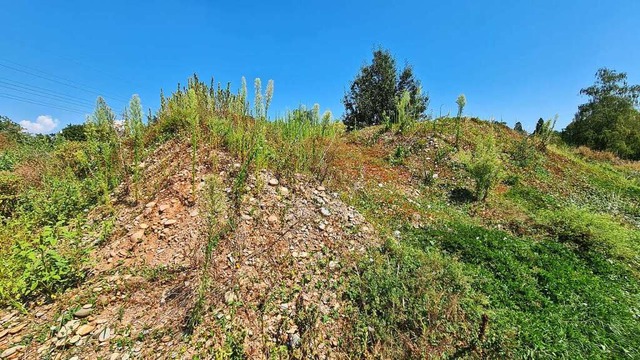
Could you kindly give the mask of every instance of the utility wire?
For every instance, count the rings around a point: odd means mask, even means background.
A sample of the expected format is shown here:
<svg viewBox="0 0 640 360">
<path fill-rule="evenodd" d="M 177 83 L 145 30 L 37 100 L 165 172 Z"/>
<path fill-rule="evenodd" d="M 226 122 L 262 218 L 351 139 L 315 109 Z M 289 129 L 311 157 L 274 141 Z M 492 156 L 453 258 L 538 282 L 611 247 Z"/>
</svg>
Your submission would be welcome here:
<svg viewBox="0 0 640 360">
<path fill-rule="evenodd" d="M 0 93 L 0 97 L 27 103 L 44 106 L 79 114 L 85 115 L 89 113 L 78 109 L 61 106 L 54 104 L 46 103 L 39 101 L 10 94 Z"/>
<path fill-rule="evenodd" d="M 0 80 L 0 87 L 6 90 L 10 90 L 17 93 L 22 94 L 33 95 L 37 97 L 45 98 L 51 100 L 62 103 L 63 104 L 90 108 L 92 106 L 90 103 L 67 99 L 63 97 L 58 95 L 54 95 L 32 90 L 19 87 L 11 84 L 7 85 L 3 84 Z"/>
<path fill-rule="evenodd" d="M 120 98 L 108 95 L 104 95 L 98 90 L 90 88 L 70 80 L 35 69 L 22 65 L 18 65 L 28 70 L 21 69 L 13 66 L 0 63 L 0 66 L 8 69 L 26 74 L 73 88 L 90 93 L 121 102 L 126 104 L 128 100 L 124 100 Z M 34 72 L 35 71 L 46 75 L 41 75 Z"/>
<path fill-rule="evenodd" d="M 39 92 L 50 95 L 65 98 L 74 101 L 85 103 L 91 106 L 95 105 L 93 102 L 84 98 L 79 97 L 70 95 L 53 90 L 13 80 L 1 77 L 0 78 L 0 83 L 19 88 L 31 91 Z"/>
</svg>

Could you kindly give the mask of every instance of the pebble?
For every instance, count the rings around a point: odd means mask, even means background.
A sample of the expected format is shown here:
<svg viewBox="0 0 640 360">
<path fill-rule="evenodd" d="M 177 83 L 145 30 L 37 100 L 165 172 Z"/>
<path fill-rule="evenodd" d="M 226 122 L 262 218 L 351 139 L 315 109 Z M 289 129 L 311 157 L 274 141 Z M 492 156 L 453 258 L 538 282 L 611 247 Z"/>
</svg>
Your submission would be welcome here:
<svg viewBox="0 0 640 360">
<path fill-rule="evenodd" d="M 153 201 L 148 203 L 147 203 L 145 207 L 148 208 L 153 208 L 156 204 L 157 203 Z"/>
<path fill-rule="evenodd" d="M 168 209 L 169 209 L 170 206 L 166 204 L 162 205 L 159 208 L 159 212 L 161 212 L 161 213 Z"/>
<path fill-rule="evenodd" d="M 70 338 L 68 342 L 71 344 L 73 344 L 77 343 L 80 339 L 81 338 L 79 334 L 78 336 L 77 334 L 75 335 L 74 336 Z"/>
<path fill-rule="evenodd" d="M 44 316 L 45 313 L 41 311 L 39 313 L 38 311 L 35 315 L 36 318 L 40 318 L 40 317 Z"/>
<path fill-rule="evenodd" d="M 86 317 L 92 313 L 92 309 L 89 309 L 83 308 L 74 313 L 74 316 L 78 318 L 82 318 Z"/>
<path fill-rule="evenodd" d="M 326 217 L 331 215 L 331 212 L 327 209 L 323 207 L 320 211 L 322 215 Z"/>
<path fill-rule="evenodd" d="M 319 229 L 323 231 L 326 229 L 326 224 L 323 222 L 321 222 L 318 226 Z"/>
<path fill-rule="evenodd" d="M 318 191 L 323 192 L 326 190 L 324 186 L 318 186 L 317 189 Z"/>
<path fill-rule="evenodd" d="M 93 305 L 89 303 L 84 305 L 81 307 L 84 309 L 90 309 L 94 306 Z"/>
<path fill-rule="evenodd" d="M 4 338 L 8 333 L 8 330 L 2 330 L 4 331 L 0 331 L 0 339 Z"/>
<path fill-rule="evenodd" d="M 99 332 L 98 339 L 100 342 L 104 342 L 108 340 L 110 338 L 111 334 L 111 329 L 107 327 L 106 327 L 101 331 Z"/>
<path fill-rule="evenodd" d="M 177 220 L 173 219 L 169 219 L 171 220 L 166 220 L 164 223 L 165 226 L 169 226 L 173 225 L 177 223 Z"/>
<path fill-rule="evenodd" d="M 191 217 L 197 217 L 199 214 L 199 210 L 196 209 L 196 210 L 191 211 L 190 214 Z"/>
<path fill-rule="evenodd" d="M 288 344 L 290 348 L 295 348 L 299 346 L 301 341 L 301 338 L 299 334 L 295 333 L 288 335 Z"/>
<path fill-rule="evenodd" d="M 1 358 L 6 358 L 13 355 L 14 354 L 20 350 L 24 348 L 24 346 L 20 345 L 18 345 L 7 349 L 3 351 L 0 355 Z"/>
<path fill-rule="evenodd" d="M 229 291 L 225 293 L 224 297 L 227 304 L 231 304 L 237 300 L 235 293 L 233 291 Z"/>
<path fill-rule="evenodd" d="M 9 329 L 8 332 L 12 335 L 17 333 L 21 331 L 26 325 L 26 323 L 24 323 L 19 325 L 18 325 Z"/>
<path fill-rule="evenodd" d="M 139 223 L 139 228 L 144 230 L 145 229 L 146 229 L 150 226 L 146 223 L 141 223 L 140 225 Z"/>
<path fill-rule="evenodd" d="M 278 179 L 274 178 L 271 178 L 268 182 L 269 185 L 273 186 L 277 186 L 279 183 Z"/>
<path fill-rule="evenodd" d="M 76 334 L 80 336 L 84 336 L 88 334 L 95 329 L 95 325 L 86 324 L 81 326 L 77 329 Z"/>
<path fill-rule="evenodd" d="M 119 358 L 120 354 L 116 352 L 116 353 L 111 354 L 110 358 L 108 359 L 113 360 L 117 360 Z"/>
<path fill-rule="evenodd" d="M 279 187 L 279 193 L 284 196 L 286 196 L 290 193 L 289 192 L 288 188 L 287 188 L 283 186 Z"/>
<path fill-rule="evenodd" d="M 168 335 L 166 335 L 162 337 L 161 340 L 161 341 L 165 343 L 171 341 L 171 337 Z"/>
<path fill-rule="evenodd" d="M 246 214 L 242 214 L 241 217 L 244 221 L 248 221 L 252 220 L 252 217 Z"/>
<path fill-rule="evenodd" d="M 270 215 L 268 218 L 268 222 L 271 224 L 275 224 L 279 222 L 278 217 L 275 215 Z"/>
<path fill-rule="evenodd" d="M 136 242 L 142 242 L 144 238 L 144 230 L 140 230 L 135 232 L 131 235 L 131 240 L 135 241 Z"/>
<path fill-rule="evenodd" d="M 70 358 L 68 359 L 70 360 L 79 360 L 79 357 L 78 356 L 74 356 Z"/>
<path fill-rule="evenodd" d="M 106 323 L 109 320 L 105 319 L 98 319 L 94 322 L 96 322 L 97 325 L 98 323 L 98 325 Z"/>
</svg>

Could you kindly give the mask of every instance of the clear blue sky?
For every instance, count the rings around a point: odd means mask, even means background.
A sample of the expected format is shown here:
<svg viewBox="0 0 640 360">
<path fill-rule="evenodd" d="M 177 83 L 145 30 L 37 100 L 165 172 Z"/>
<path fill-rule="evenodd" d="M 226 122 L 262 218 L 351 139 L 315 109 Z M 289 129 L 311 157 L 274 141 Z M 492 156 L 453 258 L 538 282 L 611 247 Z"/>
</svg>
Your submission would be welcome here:
<svg viewBox="0 0 640 360">
<path fill-rule="evenodd" d="M 117 1 L 4 1 L 0 15 L 0 112 L 16 121 L 41 122 L 30 127 L 47 130 L 57 120 L 56 130 L 69 123 L 82 123 L 98 92 L 105 94 L 110 105 L 119 113 L 132 93 L 139 93 L 146 108 L 157 109 L 161 87 L 168 93 L 195 72 L 204 80 L 213 75 L 217 81 L 238 85 L 243 75 L 251 85 L 255 77 L 275 80 L 275 95 L 271 115 L 305 104 L 316 103 L 340 116 L 343 111 L 340 98 L 362 64 L 370 59 L 372 49 L 379 45 L 390 49 L 400 63 L 410 62 L 431 97 L 430 109 L 435 113 L 455 111 L 455 98 L 462 92 L 468 97 L 467 113 L 484 118 L 494 117 L 511 125 L 519 119 L 530 130 L 538 118 L 559 114 L 559 128 L 565 127 L 584 98 L 578 96 L 579 89 L 593 83 L 595 70 L 604 66 L 627 72 L 631 83 L 640 83 L 640 1 L 542 1 L 325 1 L 312 3 L 300 1 Z"/>
</svg>

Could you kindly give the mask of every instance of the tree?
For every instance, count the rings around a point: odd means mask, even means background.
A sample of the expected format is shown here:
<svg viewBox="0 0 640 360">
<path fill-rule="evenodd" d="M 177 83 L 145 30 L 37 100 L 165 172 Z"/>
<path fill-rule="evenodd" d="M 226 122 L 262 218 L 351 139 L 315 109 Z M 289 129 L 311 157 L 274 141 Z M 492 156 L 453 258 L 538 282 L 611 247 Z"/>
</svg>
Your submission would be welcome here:
<svg viewBox="0 0 640 360">
<path fill-rule="evenodd" d="M 23 140 L 26 136 L 21 126 L 13 121 L 9 118 L 5 116 L 0 116 L 0 133 L 4 133 L 9 138 L 15 141 L 19 140 Z"/>
<path fill-rule="evenodd" d="M 539 120 L 537 121 L 535 129 L 532 135 L 535 135 L 533 136 L 540 134 L 543 130 L 545 122 L 543 118 L 539 118 Z"/>
<path fill-rule="evenodd" d="M 526 133 L 522 126 L 521 122 L 516 122 L 514 128 L 515 131 L 519 133 L 524 134 Z"/>
<path fill-rule="evenodd" d="M 64 128 L 60 131 L 60 135 L 67 140 L 72 141 L 87 141 L 85 125 L 83 124 L 69 124 Z"/>
<path fill-rule="evenodd" d="M 398 74 L 395 60 L 388 50 L 378 49 L 373 52 L 372 64 L 363 66 L 355 79 L 351 82 L 349 90 L 342 99 L 345 107 L 345 115 L 343 121 L 348 130 L 358 129 L 367 126 L 382 124 L 387 118 L 395 122 L 398 101 L 405 91 L 409 93 L 410 103 L 407 113 L 417 119 L 423 117 L 428 104 L 428 96 L 422 95 L 420 82 L 414 76 L 412 68 L 409 64 Z"/>
<path fill-rule="evenodd" d="M 551 140 L 554 135 L 554 128 L 557 121 L 558 115 L 555 115 L 555 118 L 544 121 L 541 117 L 536 125 L 536 129 L 533 134 L 534 139 L 538 139 L 538 148 L 542 151 L 546 151 L 547 147 Z"/>
<path fill-rule="evenodd" d="M 639 104 L 640 94 L 640 85 L 629 85 L 627 81 L 627 74 L 605 68 L 597 70 L 596 81 L 592 86 L 582 89 L 579 94 L 589 96 L 587 103 L 580 105 L 573 120 L 562 133 L 563 139 L 568 143 L 574 145 L 584 145 L 596 150 L 612 151 L 621 157 L 631 159 L 640 159 L 640 113 L 637 108 Z"/>
</svg>

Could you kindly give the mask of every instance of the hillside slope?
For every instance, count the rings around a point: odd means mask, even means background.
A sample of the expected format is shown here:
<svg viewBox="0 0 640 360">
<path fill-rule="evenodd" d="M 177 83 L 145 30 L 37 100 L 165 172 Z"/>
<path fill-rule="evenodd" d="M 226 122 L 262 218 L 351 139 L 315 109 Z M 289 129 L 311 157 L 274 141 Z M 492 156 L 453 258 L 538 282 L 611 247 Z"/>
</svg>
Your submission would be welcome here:
<svg viewBox="0 0 640 360">
<path fill-rule="evenodd" d="M 398 128 L 381 126 L 345 133 L 342 126 L 303 108 L 273 122 L 247 116 L 245 97 L 216 92 L 197 82 L 167 99 L 156 120 L 144 129 L 145 156 L 135 162 L 135 140 L 66 142 L 19 159 L 1 178 L 24 184 L 28 175 L 40 180 L 14 189 L 1 232 L 4 267 L 1 278 L 0 347 L 3 358 L 102 359 L 151 358 L 561 358 L 637 358 L 640 340 L 640 167 L 607 154 L 551 144 L 547 146 L 496 123 L 464 118 L 459 149 L 455 148 L 455 119 L 442 118 Z M 489 139 L 495 139 L 495 162 L 500 169 L 485 201 L 478 200 L 466 156 L 476 156 Z M 105 144 L 116 144 L 113 158 L 103 160 Z M 39 169 L 36 158 L 48 159 Z"/>
</svg>

